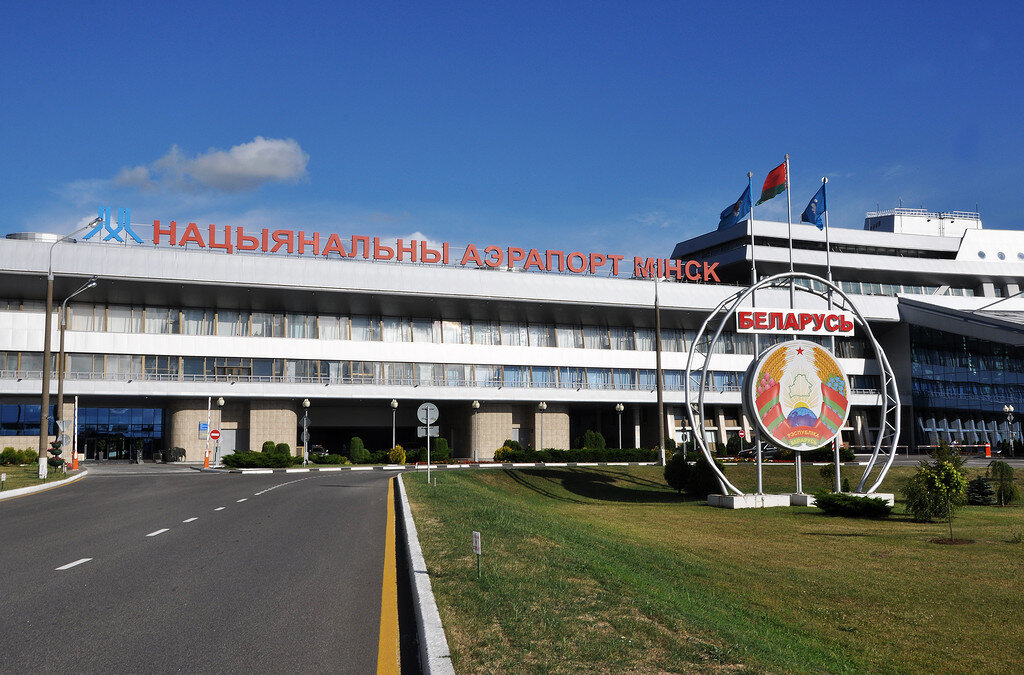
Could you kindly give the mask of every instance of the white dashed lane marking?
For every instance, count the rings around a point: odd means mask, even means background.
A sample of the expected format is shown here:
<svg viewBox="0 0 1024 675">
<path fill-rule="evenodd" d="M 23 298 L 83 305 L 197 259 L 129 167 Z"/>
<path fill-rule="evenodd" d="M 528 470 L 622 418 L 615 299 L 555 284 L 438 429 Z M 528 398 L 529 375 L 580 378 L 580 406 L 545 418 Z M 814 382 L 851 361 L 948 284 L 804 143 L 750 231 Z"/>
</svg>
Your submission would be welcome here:
<svg viewBox="0 0 1024 675">
<path fill-rule="evenodd" d="M 186 523 L 192 522 L 198 519 L 197 517 L 192 517 L 181 522 Z"/>
<path fill-rule="evenodd" d="M 216 511 L 224 510 L 226 507 L 221 506 L 214 509 Z"/>
<path fill-rule="evenodd" d="M 150 537 L 156 536 L 165 532 L 169 531 L 169 528 L 164 528 L 150 533 L 145 536 Z"/>
<path fill-rule="evenodd" d="M 83 558 L 78 560 L 59 567 L 55 568 L 55 571 L 59 571 L 66 570 L 89 561 L 93 558 Z"/>
<path fill-rule="evenodd" d="M 238 500 L 237 499 L 237 503 L 241 503 L 242 502 L 247 501 L 247 498 L 243 498 Z"/>
</svg>

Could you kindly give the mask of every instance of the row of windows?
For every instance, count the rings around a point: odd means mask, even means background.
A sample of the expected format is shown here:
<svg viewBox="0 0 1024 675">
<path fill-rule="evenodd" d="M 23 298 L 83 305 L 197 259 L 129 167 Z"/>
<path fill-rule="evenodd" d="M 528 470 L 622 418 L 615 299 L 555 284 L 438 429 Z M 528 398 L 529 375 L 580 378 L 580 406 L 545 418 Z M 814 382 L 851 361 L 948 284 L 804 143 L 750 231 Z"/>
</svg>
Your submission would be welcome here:
<svg viewBox="0 0 1024 675">
<path fill-rule="evenodd" d="M 256 312 L 204 309 L 178 309 L 113 305 L 76 304 L 69 310 L 69 330 L 126 333 L 273 337 L 337 340 L 520 346 L 650 351 L 655 349 L 654 329 L 644 328 L 537 324 L 519 322 L 434 320 L 370 316 Z M 754 354 L 754 337 L 748 334 L 723 333 L 714 353 Z M 683 352 L 688 350 L 695 336 L 694 330 L 662 329 L 662 351 Z M 862 358 L 865 352 L 864 342 L 857 338 L 837 339 L 837 355 L 848 358 Z M 781 336 L 761 336 L 761 348 L 789 338 Z"/>
<path fill-rule="evenodd" d="M 40 420 L 42 408 L 40 404 L 2 404 L 0 408 L 0 436 L 39 436 L 40 426 Z M 54 434 L 52 412 L 56 406 L 50 406 L 51 413 L 48 434 Z"/>
<path fill-rule="evenodd" d="M 130 379 L 168 381 L 231 381 L 306 382 L 330 384 L 368 384 L 421 386 L 539 387 L 604 389 L 653 390 L 656 386 L 654 369 L 486 365 L 290 359 L 260 359 L 229 357 L 174 357 L 158 356 L 69 354 L 66 379 Z M 742 384 L 743 372 L 715 371 L 710 374 L 706 386 L 708 390 L 733 391 Z M 665 370 L 665 388 L 672 390 L 683 390 L 683 371 Z M 876 386 L 876 378 L 851 376 L 851 388 L 870 389 Z M 691 373 L 693 389 L 699 384 L 699 374 Z M 11 370 L 4 370 L 8 377 L 18 372 Z M 0 353 L 8 359 L 16 353 Z"/>
</svg>

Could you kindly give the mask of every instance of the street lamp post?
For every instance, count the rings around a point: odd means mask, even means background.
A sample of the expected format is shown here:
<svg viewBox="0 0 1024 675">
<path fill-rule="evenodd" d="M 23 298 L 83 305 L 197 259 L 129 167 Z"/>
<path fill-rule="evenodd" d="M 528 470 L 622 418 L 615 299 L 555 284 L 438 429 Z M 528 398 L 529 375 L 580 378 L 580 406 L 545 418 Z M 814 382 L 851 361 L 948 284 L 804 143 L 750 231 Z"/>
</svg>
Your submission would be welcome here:
<svg viewBox="0 0 1024 675">
<path fill-rule="evenodd" d="M 618 446 L 620 450 L 622 447 L 622 413 L 624 409 L 623 404 L 619 403 L 615 405 L 615 409 L 618 415 Z"/>
<path fill-rule="evenodd" d="M 302 400 L 302 406 L 304 410 L 302 439 L 303 443 L 303 464 L 305 467 L 308 463 L 308 444 L 309 438 L 308 425 L 309 421 L 308 410 L 310 406 L 310 402 L 308 398 Z"/>
<path fill-rule="evenodd" d="M 67 320 L 67 303 L 74 297 L 87 290 L 96 286 L 98 277 L 92 276 L 87 282 L 64 299 L 59 315 L 59 352 L 57 365 L 58 369 L 58 386 L 56 415 L 58 431 L 62 449 L 67 443 L 64 439 L 68 436 L 64 432 L 65 422 L 63 418 L 63 393 L 64 375 L 66 370 L 65 335 Z M 72 458 L 73 465 L 77 465 L 77 457 Z"/>
<path fill-rule="evenodd" d="M 661 356 L 662 349 L 661 322 L 659 296 L 659 278 L 655 276 L 655 300 L 654 304 L 655 316 L 655 337 L 657 404 L 658 420 L 658 442 L 660 465 L 666 466 L 665 447 L 665 433 L 666 427 L 664 410 L 663 391 L 664 386 Z M 684 383 L 684 386 L 689 386 L 689 383 Z"/>
<path fill-rule="evenodd" d="M 478 400 L 474 400 L 471 405 L 473 412 L 473 461 L 478 462 L 478 436 L 477 413 L 481 405 Z"/>
<path fill-rule="evenodd" d="M 47 475 L 47 444 L 49 421 L 49 403 L 51 368 L 51 349 L 53 294 L 53 252 L 56 245 L 70 239 L 75 235 L 103 221 L 101 217 L 97 217 L 84 226 L 79 228 L 55 241 L 50 246 L 48 258 L 46 297 L 46 304 L 44 320 L 44 341 L 43 352 L 40 425 L 38 448 L 39 453 L 38 466 L 38 479 L 45 479 Z"/>
<path fill-rule="evenodd" d="M 547 408 L 547 403 L 543 401 L 539 403 L 538 408 L 540 412 L 540 429 L 539 444 L 541 447 L 537 450 L 543 450 L 543 432 L 544 414 Z"/>
<path fill-rule="evenodd" d="M 1012 426 L 1014 415 L 1014 407 L 1011 405 L 1004 405 L 1003 411 L 1006 415 L 1008 425 L 1009 445 L 1010 456 L 1015 456 L 1014 447 L 1014 436 Z"/>
<path fill-rule="evenodd" d="M 396 421 L 397 409 L 399 404 L 396 399 L 391 399 L 390 406 L 392 410 L 392 448 L 397 447 L 396 436 Z"/>
<path fill-rule="evenodd" d="M 220 461 L 219 452 L 221 441 L 221 437 L 223 434 L 223 417 L 222 410 L 226 400 L 222 397 L 218 397 L 217 401 L 218 409 L 218 430 L 221 435 L 216 439 L 215 444 L 214 464 L 218 465 Z"/>
</svg>

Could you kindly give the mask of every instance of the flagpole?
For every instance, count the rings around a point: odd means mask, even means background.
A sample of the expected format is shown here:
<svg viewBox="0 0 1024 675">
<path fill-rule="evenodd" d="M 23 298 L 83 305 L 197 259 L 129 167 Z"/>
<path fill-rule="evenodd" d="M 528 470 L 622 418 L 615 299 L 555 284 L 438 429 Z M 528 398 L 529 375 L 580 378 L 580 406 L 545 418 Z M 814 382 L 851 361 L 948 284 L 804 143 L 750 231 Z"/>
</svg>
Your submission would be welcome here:
<svg viewBox="0 0 1024 675">
<path fill-rule="evenodd" d="M 826 272 L 828 281 L 833 282 L 830 260 L 830 248 L 828 203 L 826 189 L 828 178 L 822 176 L 822 191 L 825 208 L 824 217 L 824 225 L 826 244 Z M 840 460 L 840 441 L 841 431 L 833 440 L 834 462 L 834 488 L 836 493 L 842 492 Z M 832 288 L 828 289 L 828 310 L 833 309 L 832 294 Z M 833 334 L 830 338 L 830 346 L 834 357 L 836 353 L 835 337 Z"/>
<path fill-rule="evenodd" d="M 763 494 L 763 462 L 762 447 L 760 435 L 755 427 L 754 431 L 756 439 L 756 494 Z M 755 286 L 758 280 L 756 269 L 756 261 L 754 229 L 754 208 L 753 199 L 751 194 L 751 205 L 749 219 L 751 250 L 751 285 Z M 755 359 L 760 353 L 758 333 L 754 333 Z M 751 296 L 752 307 L 756 308 L 756 291 L 752 291 Z M 748 192 L 752 187 L 752 172 L 748 172 Z M 741 408 L 741 417 L 744 415 Z"/>
<path fill-rule="evenodd" d="M 789 269 L 790 273 L 794 272 L 793 250 L 792 227 L 791 196 L 791 186 L 790 165 L 789 161 L 790 157 L 788 153 L 785 155 L 786 177 L 787 209 L 788 229 L 789 259 Z M 795 309 L 795 280 L 791 277 L 790 288 L 790 301 L 791 309 Z"/>
<path fill-rule="evenodd" d="M 825 196 L 825 200 L 824 226 L 826 242 L 826 265 L 827 279 L 829 282 L 833 282 L 830 262 L 830 251 L 829 234 L 828 219 L 827 196 L 825 193 L 825 186 L 828 181 L 828 177 L 822 177 L 823 189 L 823 196 Z"/>
</svg>

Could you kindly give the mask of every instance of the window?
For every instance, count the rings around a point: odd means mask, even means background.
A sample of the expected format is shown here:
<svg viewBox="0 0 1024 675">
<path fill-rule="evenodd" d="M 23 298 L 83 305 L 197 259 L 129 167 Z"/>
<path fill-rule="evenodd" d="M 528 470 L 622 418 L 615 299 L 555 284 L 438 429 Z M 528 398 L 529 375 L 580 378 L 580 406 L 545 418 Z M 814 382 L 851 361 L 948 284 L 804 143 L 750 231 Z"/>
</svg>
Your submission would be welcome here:
<svg viewBox="0 0 1024 675">
<path fill-rule="evenodd" d="M 573 326 L 556 326 L 557 346 L 563 348 L 583 348 L 583 340 L 580 328 Z"/>
<path fill-rule="evenodd" d="M 204 309 L 187 309 L 183 311 L 183 334 L 188 335 L 207 335 L 211 334 L 209 320 Z"/>
<path fill-rule="evenodd" d="M 502 370 L 502 379 L 504 386 L 511 387 L 522 387 L 529 386 L 529 368 L 524 366 L 505 366 Z"/>
<path fill-rule="evenodd" d="M 556 346 L 556 336 L 555 327 L 551 325 L 540 325 L 530 324 L 528 328 L 529 342 L 529 346 L 540 347 L 552 347 Z"/>
<path fill-rule="evenodd" d="M 380 341 L 380 322 L 376 317 L 358 316 L 354 316 L 350 318 L 351 326 L 351 339 L 355 341 Z"/>
<path fill-rule="evenodd" d="M 461 322 L 457 321 L 442 321 L 443 342 L 449 344 L 463 344 L 463 336 Z"/>
<path fill-rule="evenodd" d="M 416 384 L 423 386 L 434 386 L 443 384 L 443 379 L 441 376 L 441 369 L 439 365 L 430 363 L 415 364 L 415 372 Z"/>
<path fill-rule="evenodd" d="M 499 367 L 487 365 L 476 365 L 474 368 L 474 379 L 476 386 L 480 387 L 499 386 L 501 383 L 501 375 Z"/>
<path fill-rule="evenodd" d="M 382 338 L 384 342 L 394 343 L 403 342 L 412 342 L 412 337 L 411 326 L 408 319 L 397 317 L 383 317 L 382 322 Z"/>
<path fill-rule="evenodd" d="M 106 330 L 105 307 L 84 303 L 77 303 L 69 308 L 69 316 L 68 326 L 70 330 L 81 331 L 99 331 L 101 332 Z"/>
<path fill-rule="evenodd" d="M 178 332 L 178 310 L 169 310 L 168 308 L 156 307 L 147 307 L 145 310 L 145 333 L 152 334 L 169 334 Z"/>
<path fill-rule="evenodd" d="M 218 310 L 217 315 L 217 336 L 236 336 L 243 335 L 243 318 L 241 312 L 228 310 Z"/>
<path fill-rule="evenodd" d="M 330 315 L 320 315 L 318 318 L 318 330 L 317 334 L 319 339 L 330 339 L 335 340 L 347 338 L 347 317 L 341 317 Z"/>
<path fill-rule="evenodd" d="M 619 327 L 613 327 L 609 329 L 609 335 L 611 348 L 615 350 L 634 350 L 635 346 L 633 330 L 629 328 Z"/>
<path fill-rule="evenodd" d="M 654 332 L 653 329 L 639 328 L 635 330 L 636 349 L 640 351 L 653 351 L 655 346 Z"/>
<path fill-rule="evenodd" d="M 508 346 L 527 346 L 529 343 L 529 331 L 527 325 L 515 322 L 501 322 L 501 344 Z"/>
<path fill-rule="evenodd" d="M 251 316 L 251 335 L 258 337 L 284 337 L 284 316 L 281 314 L 277 314 L 262 312 L 253 312 Z"/>
<path fill-rule="evenodd" d="M 557 368 L 551 367 L 538 367 L 536 366 L 532 368 L 532 381 L 534 387 L 558 387 L 558 372 Z"/>
<path fill-rule="evenodd" d="M 441 343 L 441 325 L 439 321 L 434 321 L 427 319 L 412 319 L 411 324 L 412 336 L 413 342 L 426 343 Z"/>
<path fill-rule="evenodd" d="M 588 349 L 609 349 L 610 347 L 608 332 L 606 328 L 591 326 L 584 326 L 582 330 L 584 347 Z"/>
<path fill-rule="evenodd" d="M 285 315 L 287 331 L 287 336 L 290 338 L 307 339 L 316 337 L 316 333 L 315 316 L 303 314 L 292 314 L 290 313 Z"/>
</svg>

